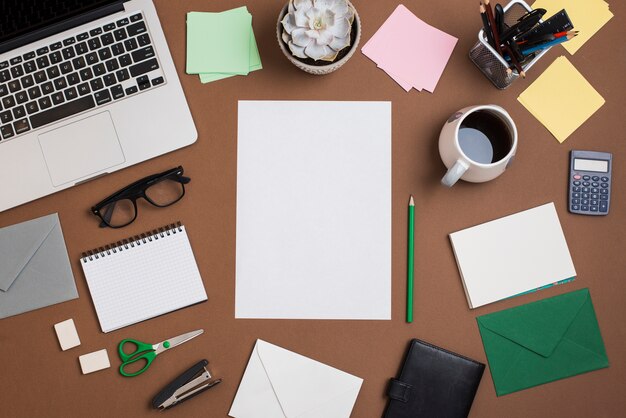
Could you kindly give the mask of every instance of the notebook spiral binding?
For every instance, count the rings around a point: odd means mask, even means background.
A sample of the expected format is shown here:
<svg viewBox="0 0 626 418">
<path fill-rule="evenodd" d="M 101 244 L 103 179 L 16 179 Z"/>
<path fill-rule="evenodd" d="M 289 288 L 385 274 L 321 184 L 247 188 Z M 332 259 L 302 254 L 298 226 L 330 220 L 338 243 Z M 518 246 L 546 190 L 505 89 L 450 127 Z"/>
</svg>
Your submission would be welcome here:
<svg viewBox="0 0 626 418">
<path fill-rule="evenodd" d="M 101 258 L 139 246 L 160 238 L 174 234 L 178 232 L 182 232 L 182 224 L 180 221 L 161 227 L 136 235 L 127 238 L 101 247 L 95 248 L 89 251 L 82 253 L 81 258 L 82 262 L 85 263 Z"/>
</svg>

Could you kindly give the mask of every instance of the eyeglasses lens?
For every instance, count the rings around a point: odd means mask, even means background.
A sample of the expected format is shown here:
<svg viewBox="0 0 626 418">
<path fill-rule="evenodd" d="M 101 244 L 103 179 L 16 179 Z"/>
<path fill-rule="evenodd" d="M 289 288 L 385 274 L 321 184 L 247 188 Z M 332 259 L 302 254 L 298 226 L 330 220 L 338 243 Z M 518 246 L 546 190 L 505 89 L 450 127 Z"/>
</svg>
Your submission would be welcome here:
<svg viewBox="0 0 626 418">
<path fill-rule="evenodd" d="M 113 227 L 118 227 L 126 225 L 134 220 L 136 216 L 135 206 L 131 200 L 127 199 L 121 199 L 108 204 L 100 209 L 100 213 L 107 224 Z"/>
<path fill-rule="evenodd" d="M 184 190 L 182 183 L 169 179 L 165 179 L 145 189 L 145 194 L 152 202 L 158 206 L 167 206 L 177 201 L 183 196 Z"/>
</svg>

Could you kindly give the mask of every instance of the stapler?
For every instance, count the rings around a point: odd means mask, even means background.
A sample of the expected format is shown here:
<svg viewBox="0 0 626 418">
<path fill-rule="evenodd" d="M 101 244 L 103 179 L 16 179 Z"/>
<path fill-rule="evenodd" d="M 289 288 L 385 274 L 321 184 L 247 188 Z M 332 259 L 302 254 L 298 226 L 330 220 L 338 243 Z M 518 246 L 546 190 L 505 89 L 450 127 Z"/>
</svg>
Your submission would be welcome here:
<svg viewBox="0 0 626 418">
<path fill-rule="evenodd" d="M 213 379 L 207 367 L 209 362 L 205 359 L 199 362 L 187 370 L 175 379 L 163 389 L 160 393 L 156 395 L 152 401 L 152 406 L 157 409 L 164 410 L 179 404 L 192 397 L 221 383 L 221 379 Z"/>
</svg>

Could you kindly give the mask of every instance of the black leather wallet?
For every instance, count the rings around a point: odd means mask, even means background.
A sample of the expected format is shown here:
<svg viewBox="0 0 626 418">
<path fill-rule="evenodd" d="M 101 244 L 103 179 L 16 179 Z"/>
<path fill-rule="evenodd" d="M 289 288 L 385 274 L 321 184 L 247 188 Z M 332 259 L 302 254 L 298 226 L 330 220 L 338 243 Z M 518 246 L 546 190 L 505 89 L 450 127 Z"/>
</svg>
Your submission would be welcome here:
<svg viewBox="0 0 626 418">
<path fill-rule="evenodd" d="M 391 380 L 387 393 L 390 399 L 383 418 L 467 418 L 485 368 L 484 364 L 416 339 L 412 339 L 399 377 Z"/>
</svg>

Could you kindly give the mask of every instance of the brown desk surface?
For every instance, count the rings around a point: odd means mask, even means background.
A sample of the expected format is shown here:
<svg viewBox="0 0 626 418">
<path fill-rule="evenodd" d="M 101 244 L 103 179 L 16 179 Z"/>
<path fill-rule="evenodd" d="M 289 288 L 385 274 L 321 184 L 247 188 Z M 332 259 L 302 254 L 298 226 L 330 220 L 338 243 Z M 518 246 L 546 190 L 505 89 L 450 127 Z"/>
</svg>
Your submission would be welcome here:
<svg viewBox="0 0 626 418">
<path fill-rule="evenodd" d="M 192 146 L 0 214 L 0 227 L 55 212 L 59 214 L 80 298 L 0 321 L 1 395 L 3 417 L 69 416 L 155 416 L 148 402 L 168 381 L 201 358 L 209 359 L 214 374 L 225 379 L 222 385 L 166 413 L 170 416 L 226 417 L 256 338 L 260 338 L 365 378 L 352 417 L 380 417 L 386 404 L 385 391 L 388 379 L 396 374 L 410 338 L 417 337 L 486 363 L 485 355 L 474 317 L 584 287 L 590 288 L 611 367 L 497 398 L 487 368 L 472 409 L 472 417 L 618 417 L 626 410 L 626 326 L 626 285 L 624 256 L 626 252 L 626 154 L 625 47 L 626 5 L 615 0 L 610 4 L 615 17 L 573 56 L 560 47 L 553 48 L 527 75 L 505 91 L 495 90 L 467 57 L 480 25 L 477 1 L 411 2 L 404 3 L 425 21 L 460 38 L 434 94 L 413 91 L 407 94 L 359 51 L 339 72 L 321 78 L 305 74 L 285 60 L 276 43 L 275 22 L 284 0 L 248 2 L 264 68 L 247 76 L 201 85 L 197 77 L 185 74 L 185 13 L 189 11 L 221 11 L 244 4 L 230 1 L 157 1 L 157 8 L 200 136 Z M 392 321 L 234 320 L 237 105 L 239 99 L 276 100 L 391 100 L 393 117 L 393 220 Z M 101 333 L 79 261 L 80 252 L 180 219 L 186 224 L 209 298 L 208 302 L 107 334 Z M 555 202 L 578 275 L 574 282 L 469 311 L 447 233 L 551 201 Z M 437 141 L 440 128 L 449 115 L 466 105 L 495 103 L 509 110 L 519 129 L 519 150 L 511 170 L 496 180 L 485 184 L 461 183 L 448 190 L 438 183 L 445 170 L 438 156 Z M 606 104 L 561 145 L 515 99 L 558 55 L 565 55 L 606 100 Z M 141 206 L 138 221 L 122 230 L 100 229 L 87 209 L 102 197 L 136 179 L 182 163 L 191 180 L 186 198 L 167 210 Z M 572 148 L 611 151 L 614 157 L 614 187 L 610 216 L 597 218 L 573 215 L 567 212 L 566 198 L 569 152 Z M 202 327 L 206 333 L 160 358 L 147 373 L 135 378 L 123 378 L 118 372 L 117 343 L 127 336 L 150 342 Z M 406 244 L 406 206 L 409 193 L 416 195 L 416 278 L 415 323 L 405 324 Z M 367 41 L 398 4 L 394 1 L 354 1 L 363 21 L 363 42 Z M 75 320 L 82 345 L 66 352 L 60 351 L 52 325 L 68 318 Z M 77 356 L 106 347 L 113 367 L 91 375 L 81 375 Z"/>
</svg>

